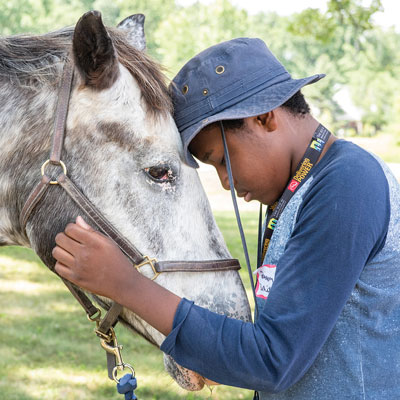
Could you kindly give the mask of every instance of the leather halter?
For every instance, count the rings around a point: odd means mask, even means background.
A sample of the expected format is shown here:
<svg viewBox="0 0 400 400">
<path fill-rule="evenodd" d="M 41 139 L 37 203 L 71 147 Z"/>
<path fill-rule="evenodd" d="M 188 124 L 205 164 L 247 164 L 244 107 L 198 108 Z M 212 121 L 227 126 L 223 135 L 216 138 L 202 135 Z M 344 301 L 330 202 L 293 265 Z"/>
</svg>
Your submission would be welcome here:
<svg viewBox="0 0 400 400">
<path fill-rule="evenodd" d="M 64 66 L 55 117 L 54 132 L 50 157 L 42 166 L 42 179 L 33 189 L 25 203 L 20 215 L 20 224 L 23 232 L 33 211 L 47 190 L 51 185 L 60 185 L 99 230 L 114 241 L 131 261 L 136 269 L 140 270 L 144 265 L 149 265 L 154 273 L 153 280 L 161 273 L 178 272 L 209 272 L 233 270 L 240 270 L 239 260 L 230 259 L 203 261 L 158 261 L 144 255 L 124 237 L 112 225 L 80 190 L 67 176 L 67 168 L 61 160 L 69 102 L 72 86 L 74 67 L 73 62 L 68 58 Z M 101 339 L 110 338 L 110 332 L 117 322 L 122 309 L 120 304 L 113 302 L 104 318 L 99 321 L 96 333 Z M 85 310 L 89 319 L 97 321 L 95 316 L 99 311 L 84 292 L 78 287 L 65 279 L 61 278 L 71 292 Z M 62 167 L 62 173 L 53 181 L 46 174 L 45 168 L 49 164 Z"/>
</svg>

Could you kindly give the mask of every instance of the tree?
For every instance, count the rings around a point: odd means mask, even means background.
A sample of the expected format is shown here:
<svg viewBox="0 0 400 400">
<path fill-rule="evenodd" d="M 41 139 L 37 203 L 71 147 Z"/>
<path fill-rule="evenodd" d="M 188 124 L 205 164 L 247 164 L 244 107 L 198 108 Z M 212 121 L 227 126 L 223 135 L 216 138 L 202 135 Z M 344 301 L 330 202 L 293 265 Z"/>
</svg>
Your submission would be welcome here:
<svg viewBox="0 0 400 400">
<path fill-rule="evenodd" d="M 362 112 L 362 122 L 374 132 L 382 128 L 391 120 L 398 118 L 395 105 L 399 104 L 400 42 L 399 34 L 394 31 L 384 31 L 373 26 L 371 17 L 383 8 L 380 0 L 329 0 L 326 13 L 316 9 L 310 9 L 285 17 L 272 13 L 260 13 L 250 16 L 246 11 L 233 6 L 230 0 L 217 0 L 207 5 L 198 2 L 188 7 L 179 6 L 172 0 L 89 0 L 0 0 L 0 30 L 3 35 L 25 32 L 42 33 L 69 25 L 74 25 L 80 16 L 89 9 L 99 9 L 106 24 L 113 26 L 131 14 L 142 13 L 146 15 L 145 26 L 148 52 L 168 68 L 167 74 L 172 78 L 188 59 L 204 49 L 219 42 L 242 36 L 259 37 L 263 39 L 295 79 L 317 73 L 325 73 L 326 77 L 314 85 L 306 86 L 303 91 L 321 119 L 335 129 L 341 126 L 347 113 L 337 95 L 344 89 L 351 94 L 353 102 Z"/>
<path fill-rule="evenodd" d="M 57 0 L 38 0 L 34 1 L 24 0 L 14 0 L 10 1 L 4 0 L 0 0 L 0 7 L 1 11 L 0 18 L 0 34 L 7 35 L 23 33 L 32 33 L 36 34 L 43 33 L 60 28 L 65 26 L 74 25 L 82 14 L 92 8 L 93 0 L 69 0 L 65 1 Z"/>
<path fill-rule="evenodd" d="M 232 5 L 228 0 L 218 0 L 208 6 L 200 3 L 196 3 L 188 7 L 182 7 L 174 13 L 169 15 L 166 19 L 161 22 L 155 36 L 158 57 L 161 59 L 164 65 L 168 66 L 170 76 L 175 75 L 185 62 L 199 52 L 210 46 L 225 40 L 240 36 L 246 36 L 249 25 L 248 14 L 243 10 L 239 10 Z"/>
</svg>

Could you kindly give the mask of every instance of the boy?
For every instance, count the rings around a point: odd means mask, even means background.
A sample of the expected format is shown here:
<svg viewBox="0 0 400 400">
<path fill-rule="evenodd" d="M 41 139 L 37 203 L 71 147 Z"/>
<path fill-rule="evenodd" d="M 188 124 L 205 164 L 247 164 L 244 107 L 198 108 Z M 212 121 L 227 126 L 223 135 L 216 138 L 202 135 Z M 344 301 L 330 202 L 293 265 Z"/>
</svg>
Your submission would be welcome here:
<svg viewBox="0 0 400 400">
<path fill-rule="evenodd" d="M 262 399 L 400 399 L 400 188 L 393 176 L 381 161 L 351 143 L 336 139 L 310 115 L 308 105 L 299 91 L 304 85 L 316 82 L 322 75 L 294 80 L 261 40 L 240 38 L 211 47 L 189 61 L 176 76 L 171 89 L 175 107 L 175 120 L 181 133 L 186 161 L 194 167 L 198 165 L 191 155 L 214 166 L 224 187 L 230 188 L 222 135 L 225 129 L 236 192 L 247 201 L 254 200 L 270 205 L 263 242 L 263 262 L 258 270 L 256 292 L 259 314 L 257 321 L 252 324 L 217 315 L 171 293 L 132 270 L 130 263 L 114 245 L 82 223 L 68 225 L 65 233 L 57 235 L 54 256 L 57 260 L 56 269 L 60 275 L 91 291 L 104 295 L 131 309 L 167 336 L 161 348 L 180 364 L 216 382 L 258 390 Z M 84 264 L 78 262 L 82 250 L 88 256 Z"/>
</svg>

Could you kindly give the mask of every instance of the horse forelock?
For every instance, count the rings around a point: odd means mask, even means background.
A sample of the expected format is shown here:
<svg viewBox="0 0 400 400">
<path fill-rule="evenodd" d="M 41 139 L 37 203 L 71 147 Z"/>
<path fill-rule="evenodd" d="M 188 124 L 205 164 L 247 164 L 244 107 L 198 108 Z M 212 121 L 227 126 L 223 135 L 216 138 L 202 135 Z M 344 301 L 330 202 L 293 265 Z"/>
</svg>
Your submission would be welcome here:
<svg viewBox="0 0 400 400">
<path fill-rule="evenodd" d="M 42 35 L 18 35 L 0 38 L 0 80 L 11 82 L 16 87 L 37 90 L 49 84 L 53 86 L 58 84 L 64 62 L 71 53 L 71 43 L 74 31 L 73 27 L 68 27 Z M 106 28 L 113 42 L 119 62 L 132 74 L 141 90 L 142 97 L 150 114 L 167 114 L 172 112 L 172 103 L 168 92 L 167 81 L 160 65 L 143 52 L 135 48 L 129 44 L 126 31 L 115 28 Z"/>
</svg>

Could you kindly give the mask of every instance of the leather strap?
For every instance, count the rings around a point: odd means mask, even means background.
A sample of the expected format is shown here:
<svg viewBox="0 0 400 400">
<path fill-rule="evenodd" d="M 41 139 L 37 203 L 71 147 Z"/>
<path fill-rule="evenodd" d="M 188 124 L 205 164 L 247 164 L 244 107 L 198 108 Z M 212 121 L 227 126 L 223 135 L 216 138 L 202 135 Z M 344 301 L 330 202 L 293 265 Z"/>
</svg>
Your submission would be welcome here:
<svg viewBox="0 0 400 400">
<path fill-rule="evenodd" d="M 50 178 L 44 174 L 41 181 L 37 184 L 28 197 L 22 210 L 19 218 L 20 224 L 23 230 L 25 230 L 25 227 L 31 213 L 46 191 L 50 183 Z"/>
<path fill-rule="evenodd" d="M 134 246 L 115 229 L 100 212 L 87 198 L 65 174 L 61 174 L 57 179 L 58 182 L 74 201 L 85 213 L 98 228 L 100 231 L 104 233 L 114 241 L 135 265 L 143 261 L 144 257 Z"/>
<path fill-rule="evenodd" d="M 51 163 L 58 165 L 61 158 L 61 151 L 62 153 L 64 139 L 66 122 L 68 111 L 69 102 L 72 84 L 74 67 L 70 57 L 68 57 L 65 63 L 59 91 L 58 101 L 56 109 L 53 140 L 50 158 Z"/>
<path fill-rule="evenodd" d="M 145 260 L 144 255 L 114 228 L 94 205 L 87 198 L 65 174 L 61 174 L 57 179 L 59 183 L 74 201 L 85 213 L 96 226 L 102 232 L 112 239 L 128 257 L 134 265 L 139 264 Z M 232 270 L 240 270 L 240 265 L 237 259 L 227 259 L 225 260 L 195 261 L 160 261 L 153 264 L 157 273 L 168 272 L 204 272 Z"/>
<path fill-rule="evenodd" d="M 158 273 L 169 272 L 213 272 L 217 271 L 238 270 L 240 269 L 240 265 L 237 259 L 228 259 L 224 260 L 220 260 L 198 261 L 159 261 L 155 264 L 155 268 Z"/>
<path fill-rule="evenodd" d="M 71 293 L 76 299 L 84 309 L 86 313 L 89 317 L 91 317 L 97 313 L 99 311 L 97 307 L 94 306 L 92 302 L 82 290 L 67 280 L 61 277 L 60 277 Z"/>
<path fill-rule="evenodd" d="M 106 316 L 102 319 L 97 330 L 101 333 L 106 335 L 109 332 L 110 328 L 115 326 L 117 322 L 119 316 L 121 312 L 123 307 L 119 304 L 115 302 L 113 302 L 113 303 L 107 312 Z"/>
</svg>

